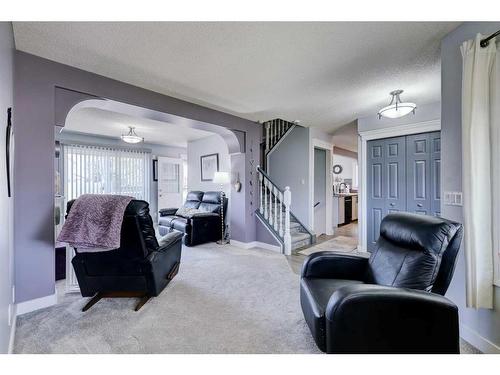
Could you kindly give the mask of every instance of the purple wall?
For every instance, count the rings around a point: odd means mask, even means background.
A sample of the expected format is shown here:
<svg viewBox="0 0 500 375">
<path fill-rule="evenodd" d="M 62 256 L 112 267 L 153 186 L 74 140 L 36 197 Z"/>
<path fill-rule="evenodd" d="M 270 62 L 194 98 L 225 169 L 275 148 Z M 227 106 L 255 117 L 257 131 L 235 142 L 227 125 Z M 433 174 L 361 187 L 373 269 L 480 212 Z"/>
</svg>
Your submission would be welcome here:
<svg viewBox="0 0 500 375">
<path fill-rule="evenodd" d="M 14 40 L 11 22 L 0 22 L 0 138 L 0 143 L 2 150 L 0 154 L 0 353 L 7 353 L 8 349 L 11 330 L 11 323 L 9 313 L 12 301 L 12 286 L 14 281 L 13 272 L 13 257 L 11 245 L 12 215 L 12 198 L 8 198 L 6 182 L 7 178 L 5 165 L 6 161 L 5 149 L 7 120 L 7 108 L 12 107 L 13 103 L 13 78 Z"/>
<path fill-rule="evenodd" d="M 54 276 L 53 199 L 54 188 L 53 173 L 54 125 L 67 110 L 67 101 L 55 98 L 56 88 L 62 88 L 85 94 L 84 96 L 105 98 L 220 126 L 246 133 L 246 154 L 232 156 L 233 172 L 239 172 L 243 187 L 240 193 L 232 194 L 232 206 L 239 211 L 233 215 L 231 232 L 234 239 L 244 242 L 254 241 L 256 237 L 254 210 L 257 191 L 256 174 L 252 169 L 260 162 L 259 146 L 261 131 L 261 126 L 251 121 L 157 93 L 25 53 L 17 51 L 15 57 L 14 102 L 14 119 L 16 135 L 15 153 L 14 242 L 15 246 L 16 296 L 17 303 L 54 294 Z"/>
</svg>

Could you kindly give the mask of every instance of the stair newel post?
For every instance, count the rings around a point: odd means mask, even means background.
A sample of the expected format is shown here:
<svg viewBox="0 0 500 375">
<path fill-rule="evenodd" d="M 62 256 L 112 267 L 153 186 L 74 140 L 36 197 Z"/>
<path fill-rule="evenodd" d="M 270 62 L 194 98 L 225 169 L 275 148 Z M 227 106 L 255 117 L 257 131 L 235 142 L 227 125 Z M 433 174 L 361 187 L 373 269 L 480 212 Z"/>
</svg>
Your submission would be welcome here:
<svg viewBox="0 0 500 375">
<path fill-rule="evenodd" d="M 270 148 L 270 123 L 269 121 L 265 123 L 266 135 L 266 153 L 269 152 Z"/>
<path fill-rule="evenodd" d="M 290 222 L 290 214 L 291 198 L 291 194 L 289 186 L 286 186 L 285 189 L 284 194 L 285 216 L 285 230 L 284 237 L 285 255 L 291 255 L 291 245 Z"/>
<path fill-rule="evenodd" d="M 278 225 L 277 214 L 278 216 L 277 201 L 278 190 L 274 185 L 273 190 L 274 208 L 274 228 L 276 232 L 278 229 Z"/>
<path fill-rule="evenodd" d="M 260 214 L 262 214 L 264 213 L 263 200 L 263 175 L 259 170 L 260 167 L 258 165 L 257 169 L 259 178 L 259 210 Z"/>
<path fill-rule="evenodd" d="M 283 193 L 279 191 L 278 192 L 279 202 L 278 206 L 279 216 L 279 234 L 282 239 L 284 234 L 283 231 Z"/>
</svg>

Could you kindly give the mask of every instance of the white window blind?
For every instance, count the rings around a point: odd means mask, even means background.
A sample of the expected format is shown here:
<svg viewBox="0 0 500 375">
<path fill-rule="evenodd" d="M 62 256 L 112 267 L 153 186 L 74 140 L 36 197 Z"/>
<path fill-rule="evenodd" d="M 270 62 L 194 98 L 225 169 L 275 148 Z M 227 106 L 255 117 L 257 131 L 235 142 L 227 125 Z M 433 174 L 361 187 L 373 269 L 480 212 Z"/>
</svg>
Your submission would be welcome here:
<svg viewBox="0 0 500 375">
<path fill-rule="evenodd" d="M 64 194 L 67 200 L 75 199 L 83 194 L 115 194 L 131 196 L 149 202 L 150 196 L 150 176 L 151 154 L 143 150 L 132 150 L 101 146 L 73 144 L 63 144 L 63 159 L 64 169 L 63 173 L 64 185 Z"/>
</svg>

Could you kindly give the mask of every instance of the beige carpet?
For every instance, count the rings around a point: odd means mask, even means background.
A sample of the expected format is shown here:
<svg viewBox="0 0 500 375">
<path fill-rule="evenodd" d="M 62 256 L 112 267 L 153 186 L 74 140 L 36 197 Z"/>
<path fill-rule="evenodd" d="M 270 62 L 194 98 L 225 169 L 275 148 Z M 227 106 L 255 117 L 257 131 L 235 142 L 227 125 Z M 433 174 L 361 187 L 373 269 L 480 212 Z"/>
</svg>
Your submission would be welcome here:
<svg viewBox="0 0 500 375">
<path fill-rule="evenodd" d="M 303 255 L 309 255 L 316 252 L 325 251 L 352 252 L 356 252 L 358 241 L 358 239 L 354 237 L 339 236 L 334 238 L 317 244 L 301 251 L 298 252 Z"/>
<path fill-rule="evenodd" d="M 23 315 L 18 318 L 14 352 L 19 353 L 319 353 L 302 315 L 299 300 L 299 277 L 291 271 L 284 256 L 270 251 L 254 249 L 245 250 L 230 245 L 222 246 L 209 244 L 183 249 L 180 272 L 168 287 L 158 297 L 151 300 L 138 312 L 133 311 L 136 299 L 103 299 L 84 314 L 81 309 L 88 299 L 76 294 L 64 295 L 56 306 Z"/>
</svg>

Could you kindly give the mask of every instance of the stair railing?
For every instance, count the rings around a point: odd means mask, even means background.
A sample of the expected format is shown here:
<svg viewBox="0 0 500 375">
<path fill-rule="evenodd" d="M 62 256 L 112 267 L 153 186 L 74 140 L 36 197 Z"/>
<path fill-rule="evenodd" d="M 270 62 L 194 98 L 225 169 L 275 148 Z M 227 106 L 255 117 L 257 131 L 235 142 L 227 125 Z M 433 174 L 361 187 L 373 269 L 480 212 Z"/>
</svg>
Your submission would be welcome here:
<svg viewBox="0 0 500 375">
<path fill-rule="evenodd" d="M 266 133 L 266 143 L 265 150 L 266 154 L 270 152 L 273 147 L 278 143 L 288 130 L 295 126 L 295 124 L 291 122 L 280 119 L 276 119 L 264 122 Z"/>
<path fill-rule="evenodd" d="M 259 211 L 261 215 L 284 243 L 284 251 L 286 255 L 291 255 L 291 250 L 292 246 L 290 228 L 290 218 L 291 192 L 288 186 L 282 191 L 271 179 L 267 173 L 258 166 L 256 167 L 259 178 L 259 193 L 260 191 Z"/>
</svg>

